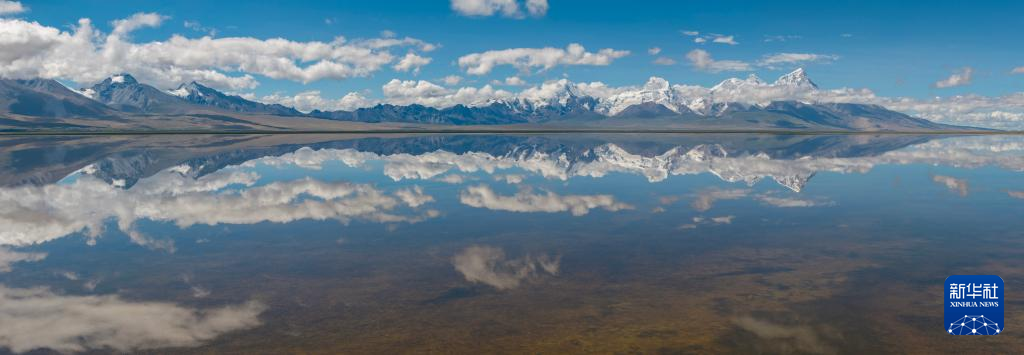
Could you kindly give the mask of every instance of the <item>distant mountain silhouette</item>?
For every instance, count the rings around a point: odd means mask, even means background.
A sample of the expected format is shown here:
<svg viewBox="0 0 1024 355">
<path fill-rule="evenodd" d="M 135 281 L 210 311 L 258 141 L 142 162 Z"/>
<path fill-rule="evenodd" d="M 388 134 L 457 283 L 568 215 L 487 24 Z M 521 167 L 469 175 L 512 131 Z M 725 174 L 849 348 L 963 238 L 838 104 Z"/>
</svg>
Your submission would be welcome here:
<svg viewBox="0 0 1024 355">
<path fill-rule="evenodd" d="M 43 79 L 35 79 L 31 80 L 0 80 L 0 112 L 6 112 L 10 114 L 50 118 L 82 117 L 93 118 L 108 118 L 118 116 L 117 111 L 101 103 L 83 96 L 69 89 L 55 80 Z"/>
<path fill-rule="evenodd" d="M 213 107 L 239 113 L 258 113 L 285 116 L 302 116 L 303 114 L 297 110 L 277 104 L 265 104 L 244 99 L 240 96 L 228 95 L 216 90 L 202 85 L 194 81 L 189 83 L 181 85 L 175 90 L 169 92 L 193 104 Z"/>
<path fill-rule="evenodd" d="M 0 122 L 0 130 L 5 125 L 17 127 L 57 127 L 58 122 L 31 119 L 35 117 L 117 122 L 121 126 L 144 125 L 146 121 L 134 120 L 140 116 L 163 115 L 162 124 L 174 126 L 174 116 L 189 115 L 193 127 L 244 129 L 278 127 L 253 117 L 277 117 L 307 120 L 303 127 L 316 127 L 317 119 L 365 123 L 395 123 L 441 125 L 498 125 L 531 124 L 556 127 L 675 128 L 741 130 L 745 129 L 776 130 L 915 131 L 961 129 L 971 128 L 941 124 L 899 113 L 876 105 L 849 103 L 807 103 L 796 101 L 778 101 L 762 103 L 740 102 L 744 94 L 761 90 L 786 92 L 818 89 L 801 68 L 769 84 L 752 75 L 746 79 L 728 79 L 699 94 L 681 94 L 664 79 L 653 77 L 642 87 L 620 91 L 603 99 L 589 96 L 575 84 L 564 80 L 554 83 L 543 94 L 488 102 L 469 106 L 461 104 L 443 108 L 430 107 L 416 104 L 404 106 L 384 104 L 347 111 L 315 111 L 305 113 L 277 104 L 265 104 L 226 94 L 196 82 L 184 83 L 174 90 L 164 91 L 139 82 L 129 74 L 115 75 L 77 93 L 52 80 L 0 80 L 0 114 L 8 113 L 19 117 Z M 81 123 L 63 122 L 72 125 Z"/>
</svg>

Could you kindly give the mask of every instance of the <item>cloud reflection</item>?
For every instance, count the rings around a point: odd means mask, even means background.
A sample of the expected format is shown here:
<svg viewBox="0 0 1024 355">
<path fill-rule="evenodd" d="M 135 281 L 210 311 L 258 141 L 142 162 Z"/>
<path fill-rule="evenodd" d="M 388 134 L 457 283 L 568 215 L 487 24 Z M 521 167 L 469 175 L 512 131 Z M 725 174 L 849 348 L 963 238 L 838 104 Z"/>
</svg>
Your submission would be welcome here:
<svg viewBox="0 0 1024 355">
<path fill-rule="evenodd" d="M 950 190 L 958 193 L 960 196 L 965 197 L 968 195 L 968 184 L 967 180 L 954 178 L 954 177 L 938 175 L 933 175 L 932 180 L 936 183 L 944 186 Z"/>
<path fill-rule="evenodd" d="M 521 258 L 513 259 L 507 258 L 503 249 L 487 246 L 470 246 L 452 258 L 454 268 L 463 275 L 467 281 L 486 284 L 501 290 L 516 288 L 525 279 L 543 274 L 557 275 L 560 265 L 560 257 L 554 257 L 545 255 L 537 256 L 527 255 Z"/>
<path fill-rule="evenodd" d="M 454 153 L 440 149 L 416 154 L 403 153 L 381 154 L 350 149 L 318 149 L 306 148 L 276 157 L 266 157 L 247 162 L 246 167 L 262 163 L 271 166 L 291 165 L 311 169 L 320 169 L 325 162 L 338 161 L 353 167 L 365 166 L 367 161 L 378 160 L 384 163 L 383 173 L 394 180 L 440 178 L 445 182 L 460 183 L 465 181 L 446 174 L 483 172 L 494 175 L 498 170 L 517 169 L 551 179 L 567 180 L 572 177 L 602 177 L 612 173 L 623 173 L 643 176 L 650 182 L 664 181 L 668 176 L 710 173 L 727 182 L 737 182 L 752 186 L 767 177 L 795 192 L 802 191 L 810 179 L 820 172 L 849 173 L 865 173 L 880 164 L 926 164 L 968 168 L 991 165 L 1024 172 L 1024 145 L 1004 137 L 973 137 L 969 138 L 934 141 L 887 151 L 885 147 L 876 147 L 879 153 L 863 152 L 853 156 L 839 155 L 828 150 L 833 145 L 820 143 L 825 152 L 808 151 L 801 156 L 773 157 L 770 148 L 749 151 L 745 146 L 733 147 L 717 144 L 702 144 L 672 147 L 659 154 L 636 154 L 617 144 L 609 143 L 590 146 L 584 149 L 562 150 L 554 147 L 549 151 L 527 146 L 510 148 L 506 151 L 498 151 L 486 145 L 480 147 L 481 151 Z M 870 145 L 875 137 L 848 137 L 864 140 L 863 145 Z M 832 143 L 839 145 L 856 143 L 841 141 Z"/>
<path fill-rule="evenodd" d="M 566 148 L 555 143 L 536 146 L 499 146 L 491 152 L 452 153 L 427 145 L 420 154 L 363 152 L 353 149 L 319 149 L 303 148 L 278 156 L 258 158 L 196 179 L 187 175 L 189 167 L 172 168 L 140 180 L 127 190 L 102 181 L 85 171 L 57 186 L 0 188 L 0 223 L 6 227 L 0 231 L 0 245 L 31 245 L 81 231 L 94 241 L 108 220 L 117 220 L 117 226 L 139 244 L 173 251 L 173 243 L 142 234 L 133 227 L 141 219 L 172 222 L 182 227 L 198 224 L 247 224 L 265 222 L 284 223 L 300 219 L 349 221 L 361 220 L 385 223 L 415 222 L 438 215 L 437 211 L 415 211 L 434 199 L 416 188 L 387 192 L 371 185 L 316 181 L 309 179 L 275 182 L 257 187 L 260 175 L 248 168 L 260 165 L 320 169 L 334 161 L 352 167 L 377 166 L 369 161 L 383 161 L 382 172 L 393 180 L 414 179 L 448 179 L 461 185 L 477 177 L 465 174 L 484 172 L 509 183 L 521 182 L 526 172 L 560 180 L 581 176 L 601 177 L 611 173 L 639 174 L 658 182 L 671 175 L 710 173 L 726 181 L 753 184 L 767 177 L 799 193 L 810 178 L 821 171 L 839 173 L 866 172 L 878 164 L 925 164 L 970 167 L 993 165 L 1024 172 L 1024 146 L 1013 141 L 985 137 L 931 142 L 872 155 L 850 157 L 816 156 L 812 149 L 803 156 L 789 154 L 786 158 L 776 158 L 761 150 L 710 144 L 677 146 L 656 154 L 635 154 L 613 143 Z M 485 185 L 464 189 L 459 198 L 467 205 L 498 210 L 526 212 L 568 212 L 579 216 L 597 208 L 615 211 L 632 207 L 605 195 L 562 196 L 549 191 L 533 192 L 526 188 L 511 196 L 499 195 Z M 697 212 L 711 209 L 715 201 L 740 198 L 751 193 L 749 189 L 701 191 L 691 205 Z M 828 201 L 772 195 L 756 195 L 762 204 L 783 207 L 803 207 L 827 205 Z M 937 175 L 934 181 L 966 195 L 968 185 Z M 839 140 L 840 145 L 854 144 Z"/>
<path fill-rule="evenodd" d="M 118 228 L 130 236 L 134 242 L 159 249 L 173 249 L 171 242 L 152 239 L 133 228 L 138 220 L 171 222 L 182 229 L 195 225 L 275 223 L 286 223 L 298 220 L 334 220 L 344 223 L 359 220 L 383 223 L 418 222 L 438 215 L 434 210 L 399 212 L 402 206 L 415 208 L 434 200 L 417 187 L 401 190 L 390 194 L 371 185 L 342 182 L 323 182 L 307 178 L 256 185 L 259 176 L 251 172 L 224 170 L 196 180 L 170 169 L 143 180 L 129 189 L 122 189 L 88 175 L 80 175 L 72 183 L 41 186 L 26 186 L 0 190 L 0 222 L 4 227 L 0 232 L 0 245 L 22 246 L 40 243 L 81 231 L 93 240 L 99 236 L 106 221 L 116 220 Z"/>
<path fill-rule="evenodd" d="M 716 225 L 731 224 L 736 217 L 732 215 L 722 216 L 712 217 L 708 218 L 703 216 L 696 216 L 691 219 L 693 223 L 683 224 L 676 228 L 680 230 L 695 229 L 701 225 Z"/>
<path fill-rule="evenodd" d="M 0 247 L 0 273 L 6 272 L 10 272 L 12 264 L 20 262 L 33 262 L 40 261 L 46 258 L 48 254 L 44 253 L 20 252 L 8 248 Z"/>
<path fill-rule="evenodd" d="M 767 205 L 784 208 L 799 208 L 810 207 L 831 206 L 835 205 L 835 202 L 822 199 L 812 199 L 793 197 L 778 196 L 777 194 L 769 193 L 755 195 L 755 199 L 756 199 Z"/>
<path fill-rule="evenodd" d="M 691 202 L 691 206 L 694 210 L 702 212 L 710 210 L 713 206 L 714 202 L 720 200 L 733 200 L 745 197 L 752 191 L 748 189 L 730 189 L 726 190 L 718 189 L 708 189 L 698 193 L 695 199 Z"/>
<path fill-rule="evenodd" d="M 734 320 L 734 324 L 741 329 L 751 332 L 757 337 L 766 341 L 768 346 L 771 350 L 765 349 L 767 353 L 799 353 L 828 354 L 837 353 L 836 349 L 827 345 L 817 331 L 808 326 L 796 326 L 782 325 L 750 317 L 740 317 Z"/>
<path fill-rule="evenodd" d="M 399 190 L 394 193 L 402 202 L 409 206 L 414 208 L 434 201 L 433 197 L 425 194 L 420 186 L 413 186 L 412 188 Z"/>
<path fill-rule="evenodd" d="M 518 174 L 500 174 L 494 176 L 494 181 L 503 181 L 508 184 L 518 184 L 522 183 L 525 179 L 524 175 Z"/>
<path fill-rule="evenodd" d="M 460 194 L 460 200 L 463 204 L 474 207 L 505 211 L 520 212 L 547 212 L 551 213 L 568 211 L 575 216 L 587 215 L 592 209 L 600 208 L 609 211 L 616 211 L 634 208 L 631 205 L 616 201 L 612 195 L 559 195 L 550 191 L 546 191 L 539 193 L 534 193 L 529 189 L 521 189 L 516 194 L 509 196 L 499 195 L 488 186 L 482 184 L 466 188 Z"/>
<path fill-rule="evenodd" d="M 258 301 L 205 310 L 192 309 L 169 303 L 128 301 L 112 295 L 104 296 L 83 296 L 61 295 L 44 288 L 16 289 L 0 285 L 0 346 L 17 353 L 40 349 L 51 349 L 62 352 L 73 352 L 89 350 L 112 350 L 120 352 L 168 347 L 185 347 L 199 345 L 225 333 L 260 326 L 259 316 L 266 308 Z"/>
<path fill-rule="evenodd" d="M 735 216 L 729 215 L 727 216 L 712 217 L 710 220 L 716 224 L 731 224 Z"/>
</svg>

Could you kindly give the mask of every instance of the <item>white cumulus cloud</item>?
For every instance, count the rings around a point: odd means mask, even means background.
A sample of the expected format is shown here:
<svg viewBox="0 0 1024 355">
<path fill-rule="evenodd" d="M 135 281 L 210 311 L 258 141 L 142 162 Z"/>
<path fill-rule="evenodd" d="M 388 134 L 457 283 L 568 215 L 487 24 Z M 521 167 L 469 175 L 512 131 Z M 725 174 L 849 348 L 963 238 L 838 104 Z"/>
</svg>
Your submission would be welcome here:
<svg viewBox="0 0 1024 355">
<path fill-rule="evenodd" d="M 677 61 L 673 59 L 668 57 L 657 57 L 653 62 L 654 64 L 670 66 L 668 65 L 675 65 Z"/>
<path fill-rule="evenodd" d="M 712 42 L 715 43 L 726 44 L 731 45 L 735 45 L 739 44 L 739 43 L 735 41 L 734 36 L 729 35 L 731 36 L 718 35 L 713 38 Z"/>
<path fill-rule="evenodd" d="M 735 36 L 713 33 L 707 33 L 702 35 L 700 31 L 681 31 L 682 34 L 686 36 L 694 37 L 694 43 L 701 44 L 708 43 L 712 43 L 732 45 L 738 45 L 739 43 L 735 40 Z"/>
<path fill-rule="evenodd" d="M 776 69 L 782 66 L 789 65 L 797 65 L 807 63 L 825 63 L 837 60 L 839 57 L 835 55 L 825 54 L 803 53 L 777 53 L 764 55 L 761 59 L 753 63 L 735 60 L 715 60 L 708 51 L 701 49 L 694 49 L 687 54 L 686 57 L 694 68 L 703 71 L 711 72 L 734 71 L 750 71 L 757 67 L 761 68 Z"/>
<path fill-rule="evenodd" d="M 515 95 L 508 91 L 496 89 L 488 84 L 480 88 L 466 87 L 452 90 L 425 80 L 413 81 L 414 80 L 405 81 L 394 79 L 382 86 L 382 91 L 388 103 L 399 105 L 417 104 L 434 107 L 448 107 L 460 104 L 471 106 L 478 106 L 491 100 L 500 99 L 510 99 Z"/>
<path fill-rule="evenodd" d="M 258 101 L 270 104 L 280 104 L 288 107 L 292 107 L 302 112 L 309 112 L 314 110 L 329 111 L 351 111 L 360 108 L 368 107 L 376 105 L 378 101 L 366 97 L 362 94 L 357 92 L 351 92 L 338 99 L 330 99 L 322 97 L 320 91 L 315 90 L 301 92 L 292 96 L 278 94 L 274 94 L 261 97 Z"/>
<path fill-rule="evenodd" d="M 421 67 L 426 65 L 430 63 L 432 59 L 427 57 L 420 56 L 414 53 L 408 53 L 396 64 L 393 67 L 394 70 L 402 72 L 407 72 L 411 70 L 415 73 L 418 73 Z"/>
<path fill-rule="evenodd" d="M 510 76 L 512 77 L 507 77 L 503 82 L 504 85 L 511 86 L 523 86 L 527 84 L 526 81 L 521 78 L 517 76 Z"/>
<path fill-rule="evenodd" d="M 711 72 L 734 71 L 748 71 L 752 70 L 752 66 L 748 63 L 742 61 L 730 60 L 717 60 L 713 59 L 710 53 L 701 49 L 695 49 L 687 53 L 686 57 L 690 62 L 693 67 L 699 70 Z"/>
<path fill-rule="evenodd" d="M 20 3 L 22 2 L 16 1 L 0 0 L 0 16 L 18 14 L 27 11 L 27 8 Z"/>
<path fill-rule="evenodd" d="M 207 34 L 212 37 L 215 37 L 218 32 L 216 28 L 205 26 L 198 21 L 193 21 L 187 20 L 183 22 L 183 27 L 187 28 L 194 31 L 203 33 Z"/>
<path fill-rule="evenodd" d="M 464 16 L 475 16 L 484 17 L 498 15 L 510 18 L 524 18 L 526 13 L 534 17 L 541 17 L 547 14 L 549 5 L 547 0 L 526 0 L 525 2 L 517 0 L 450 0 L 451 8 L 457 13 Z"/>
<path fill-rule="evenodd" d="M 112 35 L 120 37 L 127 35 L 129 33 L 142 28 L 151 27 L 159 27 L 168 17 L 155 13 L 136 13 L 129 17 L 129 18 L 112 21 L 113 29 Z"/>
<path fill-rule="evenodd" d="M 170 88 L 194 80 L 221 89 L 250 89 L 259 84 L 252 75 L 306 83 L 326 79 L 342 79 L 367 76 L 390 64 L 401 70 L 415 70 L 427 60 L 415 53 L 432 51 L 437 46 L 412 38 L 380 38 L 353 40 L 338 37 L 329 42 L 314 41 L 302 42 L 281 38 L 261 39 L 246 37 L 215 38 L 207 36 L 192 39 L 176 34 L 165 40 L 137 43 L 130 40 L 131 32 L 141 28 L 159 26 L 167 17 L 154 13 L 139 13 L 128 18 L 112 21 L 113 30 L 107 35 L 95 29 L 90 19 L 82 19 L 68 31 L 18 19 L 0 19 L 0 77 L 21 79 L 38 77 L 64 79 L 86 84 L 96 82 L 114 74 L 127 72 L 146 82 L 162 88 Z M 411 52 L 400 58 L 390 52 L 398 47 Z"/>
<path fill-rule="evenodd" d="M 572 43 L 564 49 L 551 47 L 537 48 L 515 48 L 474 53 L 463 56 L 458 59 L 458 63 L 468 74 L 483 75 L 491 72 L 495 67 L 503 65 L 510 65 L 523 72 L 528 72 L 532 69 L 537 68 L 547 70 L 561 65 L 566 66 L 578 65 L 605 66 L 611 64 L 614 60 L 629 55 L 630 51 L 607 48 L 594 52 L 589 52 L 580 44 Z"/>
<path fill-rule="evenodd" d="M 457 85 L 464 79 L 460 76 L 456 75 L 449 75 L 442 78 L 442 80 L 445 84 L 450 86 Z"/>
<path fill-rule="evenodd" d="M 954 73 L 947 78 L 936 82 L 932 85 L 936 88 L 947 88 L 967 85 L 971 83 L 973 74 L 973 68 L 969 67 L 965 67 Z"/>
<path fill-rule="evenodd" d="M 549 5 L 547 0 L 527 0 L 526 5 L 528 13 L 532 16 L 538 17 L 546 15 Z"/>
<path fill-rule="evenodd" d="M 777 53 L 764 56 L 763 58 L 758 61 L 758 65 L 765 67 L 773 68 L 779 65 L 800 64 L 810 62 L 831 62 L 837 60 L 839 56 L 833 55 L 806 53 Z"/>
</svg>

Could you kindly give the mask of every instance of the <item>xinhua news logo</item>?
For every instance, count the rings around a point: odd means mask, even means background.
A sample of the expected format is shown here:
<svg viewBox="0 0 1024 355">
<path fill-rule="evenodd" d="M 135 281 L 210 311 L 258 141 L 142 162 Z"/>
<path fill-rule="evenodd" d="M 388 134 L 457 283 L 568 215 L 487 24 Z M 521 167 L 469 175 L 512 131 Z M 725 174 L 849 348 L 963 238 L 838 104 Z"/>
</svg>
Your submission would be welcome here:
<svg viewBox="0 0 1024 355">
<path fill-rule="evenodd" d="M 998 275 L 954 275 L 947 278 L 945 282 L 945 306 L 944 319 L 947 332 L 954 335 L 996 335 L 1004 331 L 1004 300 L 1005 291 L 1003 281 Z"/>
</svg>

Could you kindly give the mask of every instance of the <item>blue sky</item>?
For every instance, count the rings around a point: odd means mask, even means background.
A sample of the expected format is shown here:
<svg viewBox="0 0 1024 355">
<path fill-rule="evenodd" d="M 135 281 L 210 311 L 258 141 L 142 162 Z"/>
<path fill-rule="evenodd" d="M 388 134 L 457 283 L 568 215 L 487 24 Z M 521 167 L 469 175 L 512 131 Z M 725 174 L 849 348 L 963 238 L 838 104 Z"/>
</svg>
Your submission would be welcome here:
<svg viewBox="0 0 1024 355">
<path fill-rule="evenodd" d="M 719 59 L 754 61 L 766 54 L 786 52 L 836 55 L 834 62 L 802 64 L 820 86 L 870 88 L 880 95 L 922 97 L 968 93 L 999 95 L 1024 90 L 1024 75 L 1010 75 L 1012 68 L 1024 66 L 1023 39 L 1011 24 L 1024 22 L 1024 2 L 973 4 L 957 1 L 935 1 L 914 3 L 879 1 L 802 1 L 780 2 L 709 1 L 551 1 L 545 16 L 516 19 L 499 16 L 463 16 L 455 12 L 448 1 L 376 1 L 307 2 L 189 1 L 163 2 L 133 1 L 23 1 L 30 10 L 19 17 L 65 30 L 83 16 L 92 20 L 100 30 L 110 31 L 110 22 L 140 12 L 154 12 L 170 17 L 158 27 L 133 32 L 134 42 L 164 40 L 174 33 L 196 38 L 203 33 L 183 26 L 186 20 L 216 30 L 216 37 L 286 38 L 297 41 L 328 41 L 337 36 L 352 38 L 375 37 L 386 30 L 441 45 L 429 55 L 433 60 L 416 75 L 382 70 L 364 78 L 319 81 L 307 84 L 261 78 L 256 94 L 316 88 L 329 96 L 364 89 L 375 90 L 392 78 L 435 80 L 450 74 L 466 76 L 454 62 L 461 55 L 490 50 L 547 46 L 563 48 L 570 43 L 580 43 L 590 51 L 608 47 L 632 52 L 608 66 L 568 66 L 520 77 L 532 84 L 567 74 L 572 81 L 601 81 L 611 85 L 637 85 L 653 74 L 675 82 L 711 85 L 727 77 L 746 76 L 746 72 L 707 73 L 688 66 L 684 54 L 699 47 Z M 944 89 L 932 88 L 932 84 L 965 66 L 974 68 L 972 84 Z M 696 31 L 734 36 L 737 45 L 698 44 L 680 31 Z M 514 68 L 504 67 L 482 77 L 467 77 L 480 83 L 518 74 Z M 677 60 L 676 66 L 655 65 L 646 49 L 660 46 L 662 56 Z M 759 68 L 752 71 L 769 80 L 798 65 L 787 65 L 775 69 Z M 772 36 L 792 36 L 783 41 L 765 41 Z"/>
<path fill-rule="evenodd" d="M 83 88 L 124 71 L 147 83 L 169 91 L 190 80 L 253 100 L 286 105 L 302 110 L 351 110 L 383 103 L 445 107 L 457 104 L 478 105 L 505 99 L 551 100 L 565 80 L 586 94 L 606 101 L 635 94 L 652 75 L 668 80 L 673 96 L 694 99 L 724 79 L 755 74 L 768 82 L 801 66 L 821 89 L 796 91 L 764 84 L 732 93 L 724 99 L 758 103 L 764 99 L 869 103 L 939 122 L 1024 130 L 1024 40 L 1013 26 L 1024 22 L 1024 2 L 967 3 L 958 1 L 902 2 L 876 1 L 625 1 L 517 0 L 359 1 L 302 2 L 292 1 L 100 1 L 0 0 L 0 78 L 45 77 Z"/>
</svg>

